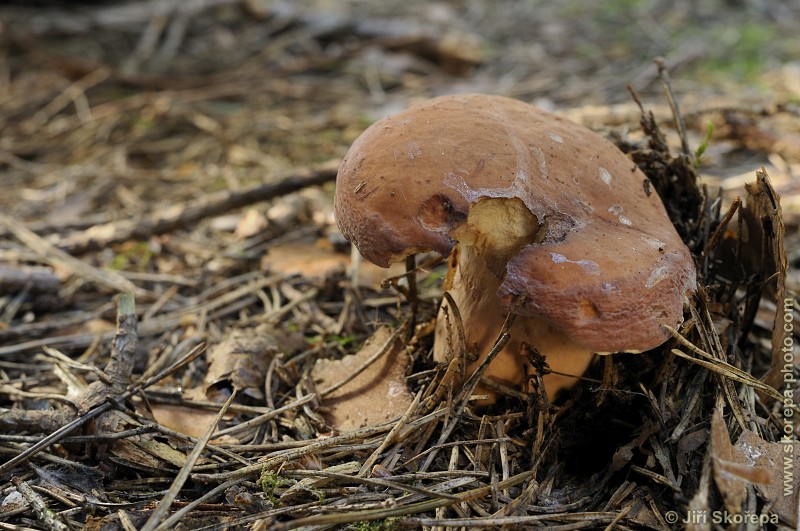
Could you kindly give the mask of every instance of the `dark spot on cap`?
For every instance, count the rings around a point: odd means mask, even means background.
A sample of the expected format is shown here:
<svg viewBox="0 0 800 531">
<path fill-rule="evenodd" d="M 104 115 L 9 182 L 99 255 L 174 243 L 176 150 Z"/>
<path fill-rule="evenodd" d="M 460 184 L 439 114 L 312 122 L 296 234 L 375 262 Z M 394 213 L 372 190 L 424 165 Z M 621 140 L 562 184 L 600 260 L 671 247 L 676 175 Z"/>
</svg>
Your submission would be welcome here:
<svg viewBox="0 0 800 531">
<path fill-rule="evenodd" d="M 466 214 L 455 209 L 450 199 L 446 196 L 442 194 L 437 194 L 424 201 L 420 206 L 417 213 L 418 218 L 427 226 L 446 227 L 451 227 L 465 220 Z"/>
</svg>

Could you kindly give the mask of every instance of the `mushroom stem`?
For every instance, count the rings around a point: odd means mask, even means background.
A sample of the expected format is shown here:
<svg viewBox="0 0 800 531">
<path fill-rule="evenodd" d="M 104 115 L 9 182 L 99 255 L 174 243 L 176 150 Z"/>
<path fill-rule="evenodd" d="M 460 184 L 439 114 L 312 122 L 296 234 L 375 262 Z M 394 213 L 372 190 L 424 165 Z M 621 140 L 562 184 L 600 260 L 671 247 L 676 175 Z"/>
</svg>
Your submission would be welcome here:
<svg viewBox="0 0 800 531">
<path fill-rule="evenodd" d="M 447 303 L 443 302 L 437 321 L 433 357 L 438 361 L 446 361 L 465 352 L 467 356 L 464 379 L 468 379 L 489 353 L 509 312 L 496 295 L 505 275 L 505 263 L 527 244 L 535 242 L 540 231 L 540 224 L 521 201 L 501 198 L 486 198 L 473 203 L 467 221 L 451 234 L 458 241 L 451 255 L 445 287 L 456 306 L 462 322 L 466 344 L 459 338 L 458 325 L 452 322 L 443 309 Z M 489 366 L 484 376 L 513 387 L 524 386 L 534 371 L 526 356 L 527 347 L 535 349 L 544 356 L 551 370 L 561 374 L 549 374 L 542 376 L 545 390 L 551 399 L 561 390 L 573 386 L 595 356 L 591 349 L 574 343 L 559 330 L 537 317 L 518 315 L 510 330 L 511 338 Z M 476 388 L 476 394 L 486 394 L 488 398 L 477 403 L 482 406 L 494 403 L 497 399 L 496 392 L 480 384 Z"/>
</svg>

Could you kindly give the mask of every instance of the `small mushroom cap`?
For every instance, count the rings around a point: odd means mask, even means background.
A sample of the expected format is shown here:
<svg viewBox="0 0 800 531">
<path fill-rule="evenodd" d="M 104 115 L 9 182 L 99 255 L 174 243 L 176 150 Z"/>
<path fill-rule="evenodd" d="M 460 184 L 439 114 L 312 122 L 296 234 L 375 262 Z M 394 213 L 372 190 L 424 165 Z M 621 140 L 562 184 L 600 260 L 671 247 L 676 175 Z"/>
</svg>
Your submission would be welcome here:
<svg viewBox="0 0 800 531">
<path fill-rule="evenodd" d="M 337 221 L 344 235 L 354 243 L 366 259 L 384 267 L 413 253 L 432 250 L 447 255 L 455 246 L 454 230 L 465 222 L 473 205 L 483 198 L 518 198 L 535 217 L 544 232 L 510 259 L 498 295 L 516 313 L 540 316 L 581 344 L 601 352 L 645 350 L 657 346 L 668 337 L 661 324 L 675 326 L 681 322 L 683 295 L 695 289 L 695 271 L 691 255 L 674 229 L 659 198 L 645 186 L 646 176 L 609 141 L 581 126 L 515 99 L 477 94 L 438 97 L 372 124 L 353 144 L 339 168 L 334 206 Z"/>
</svg>

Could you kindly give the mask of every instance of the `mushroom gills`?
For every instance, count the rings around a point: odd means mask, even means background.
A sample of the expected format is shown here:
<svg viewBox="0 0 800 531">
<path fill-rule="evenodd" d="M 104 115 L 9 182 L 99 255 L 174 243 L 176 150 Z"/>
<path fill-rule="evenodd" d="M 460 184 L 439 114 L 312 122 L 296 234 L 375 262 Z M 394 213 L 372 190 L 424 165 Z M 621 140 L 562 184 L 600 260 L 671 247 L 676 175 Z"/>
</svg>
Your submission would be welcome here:
<svg viewBox="0 0 800 531">
<path fill-rule="evenodd" d="M 450 234 L 457 242 L 457 247 L 462 256 L 468 252 L 486 262 L 486 266 L 501 280 L 506 275 L 506 265 L 509 259 L 517 255 L 520 249 L 527 245 L 540 242 L 545 232 L 534 214 L 517 198 L 503 198 L 481 197 L 471 204 L 467 220 L 453 229 Z"/>
</svg>

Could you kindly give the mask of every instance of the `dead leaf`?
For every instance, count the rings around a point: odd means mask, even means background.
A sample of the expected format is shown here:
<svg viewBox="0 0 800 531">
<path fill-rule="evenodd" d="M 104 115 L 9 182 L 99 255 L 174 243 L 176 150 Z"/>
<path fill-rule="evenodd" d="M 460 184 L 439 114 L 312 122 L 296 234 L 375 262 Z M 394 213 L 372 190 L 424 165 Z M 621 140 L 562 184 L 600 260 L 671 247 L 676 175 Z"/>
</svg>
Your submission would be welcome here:
<svg viewBox="0 0 800 531">
<path fill-rule="evenodd" d="M 235 230 L 235 236 L 240 239 L 245 239 L 255 235 L 267 228 L 267 219 L 260 211 L 254 208 L 249 208 L 239 220 Z"/>
<path fill-rule="evenodd" d="M 249 328 L 232 331 L 225 340 L 209 349 L 207 354 L 208 368 L 204 382 L 207 394 L 217 387 L 234 387 L 242 393 L 257 399 L 263 399 L 264 378 L 270 363 L 274 356 L 283 352 L 295 352 L 304 348 L 305 342 L 301 334 L 284 330 L 278 330 L 266 325 L 253 328 Z"/>
<path fill-rule="evenodd" d="M 192 400 L 203 401 L 209 400 L 205 387 L 196 387 L 183 390 L 182 398 L 186 405 L 162 404 L 151 402 L 146 410 L 141 400 L 133 399 L 141 413 L 159 424 L 177 432 L 196 438 L 202 437 L 208 428 L 216 419 L 217 411 L 198 408 L 191 405 Z M 226 443 L 239 444 L 239 440 L 234 437 L 227 435 L 222 438 Z M 224 420 L 231 420 L 235 416 L 230 411 L 224 416 Z M 228 398 L 229 394 L 220 392 L 220 394 L 225 394 L 223 400 Z M 220 442 L 220 439 L 212 439 L 216 442 Z"/>
<path fill-rule="evenodd" d="M 650 529 L 658 529 L 660 525 L 660 522 L 653 512 L 642 500 L 632 499 L 626 503 L 622 510 L 623 511 L 627 511 L 626 519 L 639 525 L 643 528 Z"/>
<path fill-rule="evenodd" d="M 328 239 L 320 238 L 313 242 L 295 242 L 270 247 L 267 254 L 262 260 L 262 268 L 272 274 L 298 274 L 308 278 L 322 279 L 337 270 L 345 271 L 351 266 L 350 254 L 337 251 Z M 405 271 L 404 265 L 400 262 L 394 264 L 387 269 L 382 268 L 363 259 L 359 265 L 359 285 L 379 289 L 383 279 L 401 274 Z"/>
<path fill-rule="evenodd" d="M 756 172 L 756 182 L 745 184 L 746 192 L 745 204 L 741 210 L 742 222 L 742 238 L 747 248 L 761 252 L 752 252 L 742 257 L 744 265 L 749 266 L 746 274 L 757 274 L 757 281 L 771 280 L 766 283 L 767 292 L 778 304 L 778 309 L 773 318 L 771 368 L 763 378 L 764 382 L 775 388 L 779 388 L 781 381 L 780 369 L 783 365 L 783 354 L 782 350 L 785 333 L 783 329 L 783 302 L 786 297 L 786 276 L 788 261 L 785 246 L 785 231 L 781 209 L 780 198 L 773 188 L 767 171 L 763 168 Z M 762 400 L 769 401 L 767 396 L 760 393 Z M 772 278 L 776 279 L 773 285 Z"/>
<path fill-rule="evenodd" d="M 685 475 L 689 470 L 689 459 L 692 453 L 708 441 L 709 433 L 707 429 L 695 431 L 684 435 L 679 439 L 677 444 L 678 452 L 676 457 L 677 461 L 678 471 L 680 475 Z"/>
<path fill-rule="evenodd" d="M 143 437 L 139 440 L 133 442 L 136 446 L 156 457 L 179 468 L 186 465 L 187 455 L 166 443 L 154 440 L 152 437 Z M 200 463 L 205 462 L 201 458 Z"/>
<path fill-rule="evenodd" d="M 711 426 L 711 453 L 715 483 L 723 496 L 727 510 L 731 514 L 741 514 L 742 505 L 746 495 L 746 487 L 750 484 L 754 484 L 758 490 L 777 482 L 778 471 L 774 463 L 767 460 L 757 461 L 753 456 L 764 456 L 763 448 L 757 451 L 756 440 L 761 440 L 757 435 L 747 436 L 748 430 L 744 431 L 736 446 L 732 445 L 728 433 L 728 429 L 722 416 L 721 409 L 717 408 L 713 414 Z"/>
<path fill-rule="evenodd" d="M 716 459 L 715 465 L 719 471 L 726 474 L 743 480 L 748 483 L 757 484 L 769 484 L 772 480 L 772 474 L 766 469 L 743 464 L 737 461 L 729 461 L 722 459 Z M 736 452 L 737 459 L 740 455 Z"/>
<path fill-rule="evenodd" d="M 350 381 L 325 397 L 322 402 L 328 410 L 325 416 L 327 422 L 341 431 L 348 431 L 361 427 L 379 424 L 400 416 L 407 410 L 413 399 L 405 381 L 405 373 L 409 363 L 408 355 L 401 341 L 394 338 L 391 330 L 387 327 L 381 327 L 364 345 L 358 353 L 336 360 L 321 359 L 316 362 L 312 372 L 312 377 L 321 391 L 344 380 L 384 347 L 388 347 L 385 353 Z"/>
<path fill-rule="evenodd" d="M 633 458 L 635 449 L 640 449 L 643 443 L 652 435 L 658 432 L 659 426 L 654 423 L 650 422 L 641 427 L 639 435 L 633 440 L 617 449 L 613 455 L 611 469 L 617 471 L 628 465 Z"/>
<path fill-rule="evenodd" d="M 731 473 L 725 469 L 724 464 L 734 461 L 736 457 L 743 459 L 733 447 L 728 433 L 728 429 L 722 415 L 721 409 L 717 407 L 713 413 L 711 425 L 711 443 L 710 450 L 712 459 L 714 480 L 725 502 L 725 506 L 730 514 L 741 514 L 742 505 L 746 495 L 746 482 L 740 477 Z"/>
<path fill-rule="evenodd" d="M 199 438 L 203 436 L 208 428 L 215 420 L 217 413 L 213 411 L 183 406 L 179 406 L 163 404 L 155 404 L 150 407 L 154 417 L 159 424 L 167 427 L 172 430 L 195 438 Z"/>
<path fill-rule="evenodd" d="M 767 442 L 753 432 L 745 430 L 740 436 L 736 443 L 735 447 L 741 454 L 748 465 L 770 472 L 771 480 L 765 483 L 757 483 L 755 487 L 757 491 L 768 503 L 772 504 L 771 511 L 793 528 L 797 527 L 797 509 L 800 502 L 800 491 L 794 483 L 800 476 L 800 442 L 782 440 L 778 442 Z"/>
<path fill-rule="evenodd" d="M 723 113 L 722 123 L 717 119 L 717 136 L 732 138 L 735 146 L 743 145 L 752 150 L 780 156 L 787 161 L 796 162 L 800 160 L 800 134 L 797 130 L 797 118 L 791 113 L 776 111 L 760 113 L 728 112 Z"/>
<path fill-rule="evenodd" d="M 98 334 L 111 331 L 115 329 L 115 325 L 107 320 L 101 319 L 90 319 L 85 322 L 85 328 L 89 333 Z"/>
<path fill-rule="evenodd" d="M 322 238 L 312 242 L 294 242 L 270 247 L 267 254 L 262 260 L 262 268 L 273 274 L 298 274 L 311 278 L 322 278 L 338 269 L 344 271 L 349 267 L 350 261 L 349 255 L 336 251 L 327 239 Z"/>
</svg>

